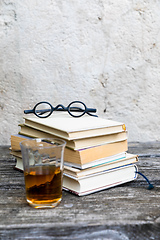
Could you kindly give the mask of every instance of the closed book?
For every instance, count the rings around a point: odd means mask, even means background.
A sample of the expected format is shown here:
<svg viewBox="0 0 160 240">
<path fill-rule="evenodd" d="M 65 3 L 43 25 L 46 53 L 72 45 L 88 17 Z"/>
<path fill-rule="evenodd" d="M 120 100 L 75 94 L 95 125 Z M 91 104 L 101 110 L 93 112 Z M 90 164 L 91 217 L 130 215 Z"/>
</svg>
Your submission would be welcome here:
<svg viewBox="0 0 160 240">
<path fill-rule="evenodd" d="M 127 131 L 123 130 L 121 132 L 108 134 L 104 135 L 97 136 L 91 137 L 82 138 L 78 139 L 68 140 L 63 138 L 66 142 L 66 146 L 72 149 L 77 150 L 84 148 L 86 148 L 103 144 L 108 143 L 116 142 L 126 140 L 128 136 Z M 19 135 L 22 135 L 34 138 L 50 138 L 57 137 L 56 135 L 44 132 L 40 130 L 33 128 L 33 127 L 22 124 L 19 124 L 20 128 Z M 61 137 L 62 139 L 62 136 Z"/>
<path fill-rule="evenodd" d="M 72 165 L 76 164 L 76 166 L 83 169 L 84 168 L 86 168 L 85 164 L 90 163 L 90 165 L 92 165 L 91 161 L 94 165 L 95 164 L 94 161 L 101 159 L 127 151 L 128 149 L 128 145 L 127 140 L 124 141 L 107 144 L 105 144 L 89 148 L 85 149 L 78 150 L 74 150 L 67 148 L 65 148 L 64 153 L 64 162 L 68 163 L 72 163 Z M 21 154 L 21 152 L 19 152 L 11 150 L 11 154 L 19 157 Z"/>
<path fill-rule="evenodd" d="M 99 173 L 95 174 L 89 175 L 88 176 L 76 179 L 70 175 L 64 173 L 63 178 L 63 189 L 75 194 L 79 196 L 83 196 L 106 189 L 122 184 L 128 182 L 135 180 L 137 177 L 137 166 L 134 164 L 130 164 L 124 166 L 118 167 L 114 169 L 103 171 Z"/>
<path fill-rule="evenodd" d="M 16 164 L 15 162 L 15 167 L 14 168 L 18 170 L 23 172 L 24 170 L 23 165 L 23 161 L 21 156 L 18 157 L 17 155 L 15 158 Z"/>
<path fill-rule="evenodd" d="M 68 163 L 69 162 L 64 162 L 64 165 L 65 173 L 67 173 L 76 177 L 78 177 L 90 172 L 92 173 L 101 170 L 102 167 L 104 171 L 104 168 L 113 168 L 113 164 L 115 163 L 119 165 L 123 164 L 128 163 L 134 162 L 133 160 L 139 161 L 138 160 L 135 155 L 133 155 L 129 154 L 125 152 L 105 158 L 94 161 L 87 165 L 82 168 L 76 167 L 76 164 Z M 10 154 L 14 156 L 16 159 L 16 168 L 22 170 L 23 170 L 23 166 L 22 157 L 21 151 L 11 151 Z M 132 158 L 131 162 L 130 162 L 130 158 Z"/>
<path fill-rule="evenodd" d="M 107 170 L 119 167 L 125 165 L 131 164 L 133 163 L 137 163 L 138 161 L 138 156 L 133 154 L 127 153 L 125 153 L 125 157 L 112 159 L 110 158 L 105 158 L 103 159 L 104 161 L 102 164 L 101 161 L 95 161 L 95 165 L 92 166 L 85 169 L 78 169 L 78 168 L 65 165 L 64 168 L 64 173 L 69 175 L 75 178 L 76 179 L 84 177 L 86 177 L 86 175 L 90 175 L 93 174 Z"/>
<path fill-rule="evenodd" d="M 64 161 L 69 163 L 76 164 L 77 167 L 81 168 L 85 168 L 85 164 L 93 162 L 97 160 L 112 156 L 120 153 L 125 152 L 128 150 L 128 144 L 127 140 L 124 141 L 106 144 L 101 145 L 89 148 L 78 150 L 73 150 L 66 148 L 65 147 L 64 156 Z"/>
<path fill-rule="evenodd" d="M 11 135 L 11 139 L 10 137 L 11 141 L 11 147 L 13 151 L 20 151 L 21 150 L 20 146 L 20 142 L 24 140 L 32 139 L 33 138 L 23 135 L 19 134 L 18 134 Z"/>
<path fill-rule="evenodd" d="M 50 134 L 54 134 L 56 136 L 69 140 L 77 139 L 86 138 L 98 136 L 102 136 L 108 134 L 112 134 L 114 133 L 121 132 L 126 129 L 125 124 L 120 122 L 110 120 L 97 117 L 85 116 L 78 118 L 71 117 L 69 114 L 65 113 L 60 113 L 62 114 L 53 114 L 55 115 L 44 119 L 36 117 L 24 117 L 25 121 L 25 125 Z"/>
</svg>

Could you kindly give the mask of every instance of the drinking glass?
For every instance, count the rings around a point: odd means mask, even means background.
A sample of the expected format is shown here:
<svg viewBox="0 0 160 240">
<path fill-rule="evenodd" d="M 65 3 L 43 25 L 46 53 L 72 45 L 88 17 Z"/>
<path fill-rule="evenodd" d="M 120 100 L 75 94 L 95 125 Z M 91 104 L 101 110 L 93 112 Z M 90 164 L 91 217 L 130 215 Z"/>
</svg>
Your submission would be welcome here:
<svg viewBox="0 0 160 240">
<path fill-rule="evenodd" d="M 21 150 L 22 154 L 24 173 L 25 184 L 26 192 L 26 199 L 29 204 L 33 207 L 38 208 L 52 208 L 57 206 L 61 202 L 62 196 L 62 186 L 63 170 L 64 162 L 63 158 L 64 154 L 64 150 L 66 142 L 63 140 L 54 138 L 42 139 L 36 138 L 38 139 L 25 140 L 20 143 Z"/>
</svg>

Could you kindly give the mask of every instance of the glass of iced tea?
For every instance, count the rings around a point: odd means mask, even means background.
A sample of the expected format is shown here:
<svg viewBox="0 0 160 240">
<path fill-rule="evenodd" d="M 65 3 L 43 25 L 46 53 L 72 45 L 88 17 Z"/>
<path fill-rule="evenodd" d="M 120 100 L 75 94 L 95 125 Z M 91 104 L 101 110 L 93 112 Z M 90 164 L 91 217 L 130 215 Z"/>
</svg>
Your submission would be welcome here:
<svg viewBox="0 0 160 240">
<path fill-rule="evenodd" d="M 63 169 L 64 163 L 63 158 L 64 154 L 64 150 L 66 142 L 64 140 L 53 138 L 42 139 L 36 138 L 38 139 L 25 140 L 20 143 L 22 155 L 23 162 L 24 174 L 26 193 L 26 197 L 27 201 L 32 207 L 39 208 L 52 208 L 57 206 L 61 202 L 62 196 L 62 187 Z"/>
</svg>

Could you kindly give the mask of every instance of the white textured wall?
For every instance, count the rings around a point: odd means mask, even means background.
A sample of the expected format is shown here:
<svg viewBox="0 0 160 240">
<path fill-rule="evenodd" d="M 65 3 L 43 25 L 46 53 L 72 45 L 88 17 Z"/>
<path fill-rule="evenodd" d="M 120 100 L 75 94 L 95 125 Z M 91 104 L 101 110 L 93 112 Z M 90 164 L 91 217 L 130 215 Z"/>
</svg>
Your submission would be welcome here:
<svg viewBox="0 0 160 240">
<path fill-rule="evenodd" d="M 10 135 L 18 132 L 18 124 L 22 122 L 23 109 L 33 107 L 37 101 L 46 100 L 50 101 L 54 106 L 59 103 L 66 105 L 73 100 L 82 100 L 90 107 L 97 107 L 99 116 L 125 122 L 129 132 L 129 141 L 145 141 L 160 140 L 160 112 L 159 108 L 160 94 L 160 0 L 154 0 L 75 0 L 22 0 L 0 0 L 0 144 L 10 144 Z"/>
</svg>

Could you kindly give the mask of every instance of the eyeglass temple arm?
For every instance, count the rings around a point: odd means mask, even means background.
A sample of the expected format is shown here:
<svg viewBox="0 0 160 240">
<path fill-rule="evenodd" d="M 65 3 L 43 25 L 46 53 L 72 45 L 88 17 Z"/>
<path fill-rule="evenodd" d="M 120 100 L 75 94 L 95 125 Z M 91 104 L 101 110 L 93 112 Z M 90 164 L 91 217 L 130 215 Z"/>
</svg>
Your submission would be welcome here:
<svg viewBox="0 0 160 240">
<path fill-rule="evenodd" d="M 68 110 L 72 111 L 77 112 L 84 112 L 84 109 L 76 107 L 72 107 Z M 96 112 L 96 109 L 91 108 L 87 108 L 86 111 L 86 113 L 91 112 Z"/>
<path fill-rule="evenodd" d="M 94 108 L 87 108 L 87 112 L 95 112 L 98 111 Z"/>
<path fill-rule="evenodd" d="M 34 112 L 33 108 L 32 110 L 24 110 L 24 113 L 27 114 L 34 113 Z"/>
<path fill-rule="evenodd" d="M 50 111 L 50 109 L 36 110 L 36 112 L 33 108 L 32 110 L 24 110 L 24 112 L 25 114 L 36 113 L 34 112 L 42 114 Z"/>
<path fill-rule="evenodd" d="M 89 116 L 98 117 L 98 115 L 92 114 L 88 112 L 87 113 Z"/>
</svg>

